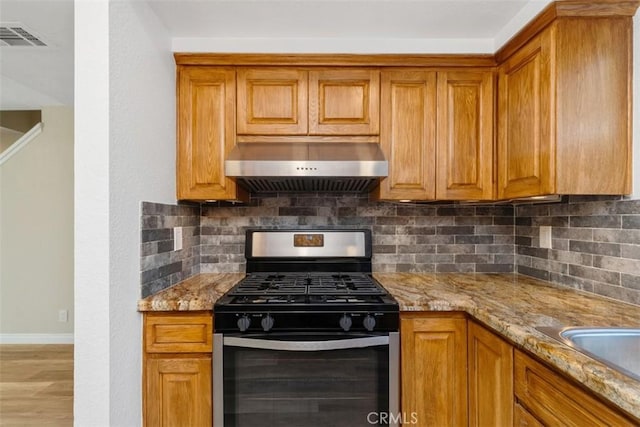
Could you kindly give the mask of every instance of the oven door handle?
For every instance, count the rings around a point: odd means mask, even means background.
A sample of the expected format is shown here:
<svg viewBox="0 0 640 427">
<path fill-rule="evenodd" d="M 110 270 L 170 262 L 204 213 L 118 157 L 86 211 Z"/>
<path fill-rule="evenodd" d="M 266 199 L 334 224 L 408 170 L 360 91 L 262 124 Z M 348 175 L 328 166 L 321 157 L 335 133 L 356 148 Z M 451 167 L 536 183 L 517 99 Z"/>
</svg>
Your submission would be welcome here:
<svg viewBox="0 0 640 427">
<path fill-rule="evenodd" d="M 369 337 L 320 341 L 288 341 L 234 337 L 224 336 L 224 346 L 231 346 L 247 348 L 286 351 L 313 351 L 334 350 L 360 348 L 385 345 L 389 345 L 389 336 L 387 335 Z"/>
</svg>

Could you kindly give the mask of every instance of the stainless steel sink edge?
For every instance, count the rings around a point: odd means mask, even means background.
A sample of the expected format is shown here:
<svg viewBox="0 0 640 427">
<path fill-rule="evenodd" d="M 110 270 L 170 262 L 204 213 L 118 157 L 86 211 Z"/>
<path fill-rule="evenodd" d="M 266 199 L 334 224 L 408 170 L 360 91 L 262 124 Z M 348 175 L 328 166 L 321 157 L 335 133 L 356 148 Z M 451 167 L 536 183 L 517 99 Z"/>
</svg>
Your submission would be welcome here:
<svg viewBox="0 0 640 427">
<path fill-rule="evenodd" d="M 540 326 L 535 329 L 558 342 L 567 346 L 609 367 L 614 370 L 619 372 L 635 380 L 640 381 L 640 373 L 633 372 L 605 358 L 601 357 L 578 345 L 565 336 L 569 332 L 576 331 L 576 333 L 599 333 L 603 335 L 606 333 L 618 333 L 622 332 L 627 333 L 631 332 L 638 335 L 640 340 L 640 328 L 628 327 L 575 327 L 560 327 Z"/>
</svg>

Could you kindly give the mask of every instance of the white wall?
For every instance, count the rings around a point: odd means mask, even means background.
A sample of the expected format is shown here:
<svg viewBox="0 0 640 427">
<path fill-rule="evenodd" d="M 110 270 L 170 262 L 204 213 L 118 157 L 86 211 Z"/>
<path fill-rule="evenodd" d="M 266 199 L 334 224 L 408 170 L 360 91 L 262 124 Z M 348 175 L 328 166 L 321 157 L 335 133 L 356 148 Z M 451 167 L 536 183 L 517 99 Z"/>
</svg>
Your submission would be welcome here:
<svg viewBox="0 0 640 427">
<path fill-rule="evenodd" d="M 43 131 L 19 151 L 0 166 L 0 276 L 0 343 L 50 343 L 73 342 L 73 109 L 69 107 L 49 107 L 42 110 Z M 66 323 L 58 322 L 58 309 L 68 310 L 70 317 Z"/>
<path fill-rule="evenodd" d="M 78 238 L 76 256 L 76 300 L 77 314 L 76 347 L 75 424 L 79 426 L 107 425 L 132 426 L 141 424 L 141 315 L 136 310 L 136 303 L 140 296 L 139 250 L 140 244 L 140 202 L 145 200 L 175 204 L 175 68 L 166 31 L 144 1 L 94 1 L 76 4 L 76 109 L 84 113 L 77 116 L 77 182 L 84 181 L 76 193 L 78 208 L 75 232 L 83 234 L 83 242 Z M 92 309 L 98 303 L 98 314 Z M 83 42 L 84 37 L 94 42 Z"/>
</svg>

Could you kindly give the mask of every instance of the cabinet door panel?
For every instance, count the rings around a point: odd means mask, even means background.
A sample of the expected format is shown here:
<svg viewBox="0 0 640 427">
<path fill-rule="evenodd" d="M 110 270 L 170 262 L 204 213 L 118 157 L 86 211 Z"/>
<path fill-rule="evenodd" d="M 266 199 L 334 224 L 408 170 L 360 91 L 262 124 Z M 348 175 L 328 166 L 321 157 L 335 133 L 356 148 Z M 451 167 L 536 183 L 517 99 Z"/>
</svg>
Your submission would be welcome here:
<svg viewBox="0 0 640 427">
<path fill-rule="evenodd" d="M 307 107 L 308 92 L 307 85 L 307 72 L 302 70 L 288 69 L 238 69 L 238 101 L 237 118 L 238 134 L 247 134 L 270 135 L 276 134 L 287 135 L 303 135 L 307 133 L 307 123 L 308 118 Z"/>
<path fill-rule="evenodd" d="M 467 425 L 467 391 L 466 368 L 467 364 L 466 343 L 466 320 L 462 318 L 411 318 L 401 318 L 401 340 L 402 354 L 401 358 L 402 380 L 402 411 L 407 419 L 416 419 L 419 426 L 458 426 Z"/>
<path fill-rule="evenodd" d="M 551 86 L 551 37 L 549 29 L 534 39 L 499 68 L 499 124 L 498 147 L 499 181 L 498 198 L 525 197 L 553 193 L 555 181 L 554 171 L 555 139 L 551 132 L 551 107 L 554 102 Z"/>
<path fill-rule="evenodd" d="M 546 425 L 561 425 L 578 427 L 588 425 L 629 426 L 637 424 L 609 408 L 604 404 L 543 365 L 520 351 L 516 350 L 514 363 L 515 381 L 515 394 L 519 401 L 538 419 Z"/>
<path fill-rule="evenodd" d="M 381 182 L 376 195 L 379 199 L 396 200 L 406 199 L 415 200 L 431 200 L 435 198 L 435 146 L 436 122 L 435 118 L 436 98 L 436 72 L 414 71 L 386 71 L 382 73 L 381 98 L 382 112 L 380 145 L 389 163 L 389 176 Z"/>
<path fill-rule="evenodd" d="M 513 347 L 499 337 L 474 322 L 469 322 L 468 327 L 469 408 L 469 426 L 505 426 L 513 424 L 513 407 L 514 403 L 513 380 Z"/>
<path fill-rule="evenodd" d="M 212 422 L 211 375 L 211 357 L 205 357 L 197 358 L 155 359 L 147 359 L 147 374 L 146 411 L 145 426 L 178 426 L 205 426 L 210 427 Z"/>
<path fill-rule="evenodd" d="M 357 70 L 341 69 L 339 70 L 322 70 L 309 72 L 309 135 L 379 135 L 380 72 L 376 70 Z"/>
<path fill-rule="evenodd" d="M 437 186 L 437 199 L 459 200 L 478 199 L 493 199 L 493 72 L 440 72 L 438 76 L 438 101 L 437 112 L 438 120 L 437 131 L 438 135 L 437 158 L 438 167 Z"/>
<path fill-rule="evenodd" d="M 230 68 L 190 67 L 184 66 L 178 68 L 178 139 L 177 162 L 177 198 L 197 200 L 215 199 L 236 200 L 246 199 L 246 194 L 236 187 L 236 183 L 224 175 L 224 160 L 235 144 L 235 70 Z"/>
</svg>

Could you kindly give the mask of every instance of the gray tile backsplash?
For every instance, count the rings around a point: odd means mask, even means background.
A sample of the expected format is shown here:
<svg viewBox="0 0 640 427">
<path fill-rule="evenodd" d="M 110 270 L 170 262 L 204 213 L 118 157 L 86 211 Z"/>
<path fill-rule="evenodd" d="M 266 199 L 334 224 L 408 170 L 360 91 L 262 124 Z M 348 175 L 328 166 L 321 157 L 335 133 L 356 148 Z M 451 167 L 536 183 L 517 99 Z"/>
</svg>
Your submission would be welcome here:
<svg viewBox="0 0 640 427">
<path fill-rule="evenodd" d="M 307 193 L 254 197 L 249 204 L 240 206 L 203 206 L 201 214 L 201 272 L 244 272 L 244 231 L 249 227 L 272 228 L 369 228 L 373 234 L 373 270 L 380 272 L 512 272 L 514 263 L 513 245 L 514 241 L 513 210 L 511 206 L 455 207 L 448 205 L 406 205 L 369 201 L 367 195 L 333 195 L 321 193 Z"/>
<path fill-rule="evenodd" d="M 244 249 L 245 229 L 250 228 L 367 228 L 373 231 L 373 269 L 378 272 L 509 272 L 513 271 L 628 302 L 640 304 L 640 200 L 624 200 L 619 197 L 566 197 L 559 203 L 514 206 L 508 205 L 467 206 L 456 204 L 431 204 L 411 205 L 370 201 L 367 195 L 351 195 L 324 193 L 281 194 L 253 196 L 248 204 L 167 205 L 143 202 L 141 220 L 141 294 L 145 297 L 200 272 L 243 272 L 245 268 Z M 552 229 L 552 249 L 541 248 L 539 240 L 540 225 Z M 174 226 L 183 226 L 183 250 L 173 252 Z"/>
<path fill-rule="evenodd" d="M 640 304 L 640 200 L 624 200 L 619 197 L 582 197 L 566 197 L 560 204 L 525 205 L 516 207 L 516 270 L 521 273 L 635 304 Z M 540 226 L 552 226 L 552 248 L 540 248 Z"/>
<path fill-rule="evenodd" d="M 140 259 L 141 279 L 141 296 L 145 297 L 166 288 L 199 272 L 200 266 L 200 242 L 199 231 L 200 207 L 196 205 L 172 205 L 142 202 L 141 207 L 141 236 Z M 182 250 L 174 251 L 174 227 L 183 227 L 183 234 L 182 238 L 183 246 Z"/>
</svg>

